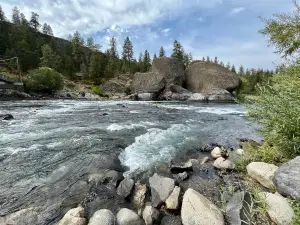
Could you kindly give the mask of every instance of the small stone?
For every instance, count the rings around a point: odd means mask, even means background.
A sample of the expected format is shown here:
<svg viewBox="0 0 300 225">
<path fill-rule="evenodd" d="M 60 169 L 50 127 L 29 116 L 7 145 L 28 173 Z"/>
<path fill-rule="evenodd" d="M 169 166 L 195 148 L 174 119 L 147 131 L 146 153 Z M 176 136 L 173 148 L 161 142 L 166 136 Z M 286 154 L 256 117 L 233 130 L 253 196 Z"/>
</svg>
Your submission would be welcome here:
<svg viewBox="0 0 300 225">
<path fill-rule="evenodd" d="M 238 155 L 243 155 L 244 154 L 244 150 L 242 149 L 237 149 L 236 152 Z"/>
<path fill-rule="evenodd" d="M 211 155 L 213 159 L 217 159 L 223 156 L 221 155 L 222 153 L 222 152 L 221 148 L 217 147 L 213 149 L 211 153 Z"/>
<path fill-rule="evenodd" d="M 179 183 L 187 179 L 189 175 L 188 174 L 187 172 L 182 172 L 184 173 L 181 173 L 173 175 L 173 176 L 177 183 Z"/>
<path fill-rule="evenodd" d="M 152 204 L 154 207 L 158 207 L 169 197 L 173 190 L 175 186 L 175 183 L 173 179 L 161 176 L 160 176 L 156 173 L 151 177 L 149 179 L 150 186 L 151 188 Z"/>
<path fill-rule="evenodd" d="M 278 167 L 272 164 L 270 164 L 262 162 L 252 162 L 246 167 L 248 175 L 257 181 L 262 185 L 267 188 L 273 188 L 274 186 L 274 185 L 273 181 L 272 181 L 276 171 L 277 171 Z"/>
<path fill-rule="evenodd" d="M 209 161 L 209 157 L 204 157 L 201 161 L 200 165 L 201 164 L 202 165 L 208 162 Z"/>
<path fill-rule="evenodd" d="M 159 211 L 150 205 L 149 205 L 147 206 L 146 206 L 143 212 L 143 218 L 146 224 L 147 225 L 152 225 L 156 223 L 159 218 Z"/>
<path fill-rule="evenodd" d="M 283 197 L 275 194 L 264 192 L 260 193 L 259 194 L 259 195 L 262 201 L 266 201 L 267 205 L 267 210 L 268 214 L 272 221 L 276 223 L 278 225 L 292 225 L 293 223 L 293 217 L 296 215 L 286 199 Z"/>
<path fill-rule="evenodd" d="M 216 159 L 214 163 L 214 167 L 220 169 L 230 169 L 230 170 L 235 168 L 235 164 L 230 161 L 229 159 L 225 159 L 222 157 L 217 159 Z"/>
<path fill-rule="evenodd" d="M 129 209 L 125 208 L 123 208 L 118 212 L 116 216 L 117 220 L 117 224 L 120 225 L 143 225 L 144 223 L 142 219 L 133 211 Z"/>
<path fill-rule="evenodd" d="M 167 199 L 165 203 L 166 203 L 166 208 L 170 210 L 177 210 L 179 207 L 179 201 L 180 191 L 181 191 L 180 187 L 176 186 L 173 191 L 172 193 Z"/>
<path fill-rule="evenodd" d="M 0 118 L 2 118 L 2 120 L 7 120 L 5 121 L 12 120 L 15 118 L 10 114 L 7 114 L 5 115 L 0 115 Z"/>
<path fill-rule="evenodd" d="M 130 179 L 127 179 L 127 178 L 123 180 L 119 185 L 117 189 L 117 194 L 122 197 L 124 198 L 128 197 L 131 193 L 132 190 L 134 186 L 134 180 Z"/>
<path fill-rule="evenodd" d="M 98 224 L 105 225 L 115 225 L 115 218 L 113 214 L 110 210 L 105 209 L 101 209 L 101 210 L 96 211 L 90 219 L 88 225 L 100 225 Z"/>
<path fill-rule="evenodd" d="M 133 191 L 131 200 L 135 209 L 140 210 L 138 209 L 142 209 L 145 203 L 145 199 L 147 190 L 147 188 L 145 184 L 136 183 Z"/>
</svg>

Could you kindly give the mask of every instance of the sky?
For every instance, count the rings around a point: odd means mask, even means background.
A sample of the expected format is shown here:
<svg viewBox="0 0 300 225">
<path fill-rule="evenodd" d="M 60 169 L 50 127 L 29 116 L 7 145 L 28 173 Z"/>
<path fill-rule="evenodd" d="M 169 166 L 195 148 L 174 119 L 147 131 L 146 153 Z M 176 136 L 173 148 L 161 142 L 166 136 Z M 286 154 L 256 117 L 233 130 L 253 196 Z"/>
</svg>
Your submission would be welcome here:
<svg viewBox="0 0 300 225">
<path fill-rule="evenodd" d="M 225 63 L 229 62 L 237 66 L 242 65 L 248 68 L 258 68 L 271 69 L 282 62 L 280 56 L 274 54 L 274 49 L 267 46 L 267 39 L 257 32 L 263 25 L 259 17 L 270 18 L 274 13 L 289 12 L 293 10 L 292 0 L 91 0 L 87 1 L 83 0 L 0 0 L 0 4 L 7 17 L 11 18 L 12 7 L 17 6 L 22 13 L 29 19 L 32 11 L 38 13 L 40 17 L 40 24 L 47 23 L 51 25 L 55 36 L 66 38 L 77 30 L 85 38 L 92 36 L 96 43 L 102 44 L 102 51 L 107 49 L 110 37 L 115 36 L 118 42 L 119 54 L 124 40 L 128 35 L 133 43 L 136 57 L 147 49 L 151 55 L 158 53 L 161 46 L 165 48 L 167 56 L 171 54 L 174 40 L 179 40 L 187 53 L 192 53 L 194 59 L 200 59 L 204 56 L 217 57 Z"/>
</svg>

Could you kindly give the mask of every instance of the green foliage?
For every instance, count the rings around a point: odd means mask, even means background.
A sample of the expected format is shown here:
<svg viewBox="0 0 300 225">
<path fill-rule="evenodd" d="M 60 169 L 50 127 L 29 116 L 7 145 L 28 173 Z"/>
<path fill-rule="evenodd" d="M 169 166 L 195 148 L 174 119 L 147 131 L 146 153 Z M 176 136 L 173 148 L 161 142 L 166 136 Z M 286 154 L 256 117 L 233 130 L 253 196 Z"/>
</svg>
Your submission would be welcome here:
<svg viewBox="0 0 300 225">
<path fill-rule="evenodd" d="M 299 39 L 300 31 L 299 27 L 300 21 L 300 8 L 296 1 L 297 0 L 293 0 L 295 8 L 294 12 L 289 13 L 275 14 L 273 19 L 262 19 L 265 24 L 264 28 L 260 30 L 260 33 L 268 37 L 269 44 L 273 46 L 277 49 L 277 53 L 282 54 L 284 57 L 299 53 L 300 42 Z"/>
<path fill-rule="evenodd" d="M 104 73 L 107 61 L 106 60 L 103 54 L 101 54 L 98 52 L 94 52 L 90 60 L 89 73 L 90 78 L 98 84 L 99 84 L 100 80 L 104 77 Z"/>
<path fill-rule="evenodd" d="M 236 73 L 236 70 L 234 65 L 232 65 L 231 70 L 231 72 Z"/>
<path fill-rule="evenodd" d="M 159 51 L 159 56 L 160 58 L 165 56 L 165 51 L 163 47 L 161 47 Z"/>
<path fill-rule="evenodd" d="M 35 92 L 48 93 L 52 93 L 62 89 L 63 88 L 63 84 L 62 75 L 56 71 L 50 68 L 45 67 L 41 67 L 41 68 L 30 71 L 29 70 L 28 79 L 26 86 L 29 90 L 30 91 Z"/>
<path fill-rule="evenodd" d="M 12 10 L 12 22 L 17 25 L 20 25 L 21 24 L 20 13 L 19 9 L 15 6 Z"/>
<path fill-rule="evenodd" d="M 33 12 L 32 13 L 31 18 L 29 24 L 30 26 L 36 30 L 39 30 L 37 29 L 41 26 L 39 22 L 39 15 L 37 13 Z"/>
<path fill-rule="evenodd" d="M 175 40 L 173 46 L 173 48 L 172 57 L 175 58 L 179 59 L 182 63 L 184 59 L 184 53 L 185 55 L 183 47 L 179 41 Z"/>
<path fill-rule="evenodd" d="M 40 66 L 45 67 L 54 68 L 52 69 L 58 70 L 60 66 L 60 62 L 61 60 L 59 56 L 57 55 L 56 54 L 48 44 L 46 44 L 42 46 L 42 56 L 40 64 Z"/>
<path fill-rule="evenodd" d="M 5 21 L 6 19 L 4 12 L 2 9 L 1 4 L 0 7 L 0 21 Z"/>
<path fill-rule="evenodd" d="M 293 219 L 293 224 L 295 225 L 299 225 L 300 223 L 300 201 L 293 200 L 289 200 L 291 201 L 289 202 L 295 214 L 294 218 Z"/>
<path fill-rule="evenodd" d="M 271 78 L 269 85 L 261 86 L 259 88 L 259 96 L 255 99 L 254 104 L 250 108 L 249 116 L 263 125 L 262 133 L 266 142 L 277 148 L 286 156 L 290 158 L 300 154 L 300 121 L 299 117 L 300 107 L 300 66 L 292 66 L 288 68 L 282 73 Z"/>
<path fill-rule="evenodd" d="M 102 97 L 108 97 L 110 96 L 106 94 L 102 92 L 102 91 L 99 85 L 94 85 L 94 87 L 93 85 L 91 89 L 92 91 L 92 92 Z"/>
</svg>

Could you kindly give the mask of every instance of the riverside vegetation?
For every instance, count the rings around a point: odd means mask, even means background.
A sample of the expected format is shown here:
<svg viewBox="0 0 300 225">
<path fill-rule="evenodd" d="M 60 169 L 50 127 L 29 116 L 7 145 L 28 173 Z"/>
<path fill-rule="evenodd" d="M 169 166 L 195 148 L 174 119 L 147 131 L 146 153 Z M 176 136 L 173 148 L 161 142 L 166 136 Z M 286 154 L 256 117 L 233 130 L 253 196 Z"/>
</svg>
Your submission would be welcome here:
<svg viewBox="0 0 300 225">
<path fill-rule="evenodd" d="M 150 193 L 147 189 L 147 186 L 128 178 L 118 181 L 117 175 L 105 174 L 102 179 L 117 188 L 118 195 L 128 199 L 134 206 L 135 211 L 124 209 L 119 210 L 116 217 L 108 210 L 100 210 L 94 213 L 89 221 L 90 225 L 99 223 L 114 224 L 116 220 L 119 225 L 140 224 L 158 224 L 161 214 L 167 212 L 168 216 L 162 219 L 161 224 L 207 225 L 212 224 L 259 224 L 300 225 L 300 219 L 300 173 L 299 169 L 300 163 L 300 121 L 299 117 L 300 107 L 300 72 L 299 59 L 297 55 L 300 45 L 296 37 L 300 36 L 298 27 L 300 15 L 300 7 L 295 3 L 296 10 L 291 14 L 277 14 L 274 19 L 265 20 L 265 27 L 261 31 L 285 58 L 294 59 L 279 67 L 275 75 L 267 75 L 263 78 L 259 75 L 255 78 L 244 78 L 240 93 L 244 94 L 255 94 L 255 98 L 243 96 L 244 101 L 249 102 L 249 117 L 262 125 L 261 131 L 265 141 L 262 146 L 252 142 L 245 142 L 241 144 L 242 149 L 236 149 L 232 152 L 221 147 L 210 149 L 212 161 L 206 158 L 191 160 L 184 164 L 176 165 L 171 165 L 171 171 L 180 171 L 180 173 L 174 173 L 173 179 L 155 174 L 149 178 Z M 226 185 L 221 191 L 219 201 L 215 201 L 209 196 L 204 196 L 191 188 L 185 189 L 185 194 L 181 193 L 181 185 L 200 165 L 211 165 L 211 161 Z M 81 205 L 67 212 L 59 224 L 87 224 L 84 214 L 84 209 Z M 121 67 L 122 72 L 132 72 L 130 53 L 117 61 L 124 64 Z M 225 176 L 234 176 L 238 177 L 238 186 L 233 182 L 226 182 Z M 147 68 L 144 73 L 150 68 L 149 63 Z M 151 201 L 147 195 L 151 194 Z M 231 172 L 237 170 L 235 175 Z M 174 216 L 180 214 L 181 218 Z M 145 200 L 150 201 L 146 205 Z M 127 38 L 126 43 L 130 46 Z M 248 176 L 243 175 L 246 171 Z M 101 76 L 97 76 L 98 81 Z"/>
</svg>

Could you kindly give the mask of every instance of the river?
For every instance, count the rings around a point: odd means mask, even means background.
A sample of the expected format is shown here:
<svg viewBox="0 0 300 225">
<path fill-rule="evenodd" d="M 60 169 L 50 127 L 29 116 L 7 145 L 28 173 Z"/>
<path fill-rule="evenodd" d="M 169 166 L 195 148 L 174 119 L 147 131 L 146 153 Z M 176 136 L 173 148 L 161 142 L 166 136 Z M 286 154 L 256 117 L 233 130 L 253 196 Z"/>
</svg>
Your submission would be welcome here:
<svg viewBox="0 0 300 225">
<path fill-rule="evenodd" d="M 126 176 L 138 176 L 145 173 L 149 173 L 158 165 L 175 159 L 182 156 L 188 151 L 203 148 L 206 144 L 216 143 L 233 149 L 239 147 L 239 139 L 248 139 L 260 141 L 261 137 L 257 134 L 255 126 L 245 119 L 246 109 L 238 104 L 208 104 L 198 103 L 107 101 L 103 102 L 89 101 L 57 100 L 53 101 L 22 101 L 0 102 L 0 114 L 8 113 L 14 115 L 14 120 L 0 122 L 0 217 L 20 210 L 34 207 L 39 214 L 36 224 L 53 224 L 61 215 L 64 210 L 79 203 L 89 191 L 88 180 L 88 175 L 107 169 L 111 169 L 122 172 Z"/>
</svg>

